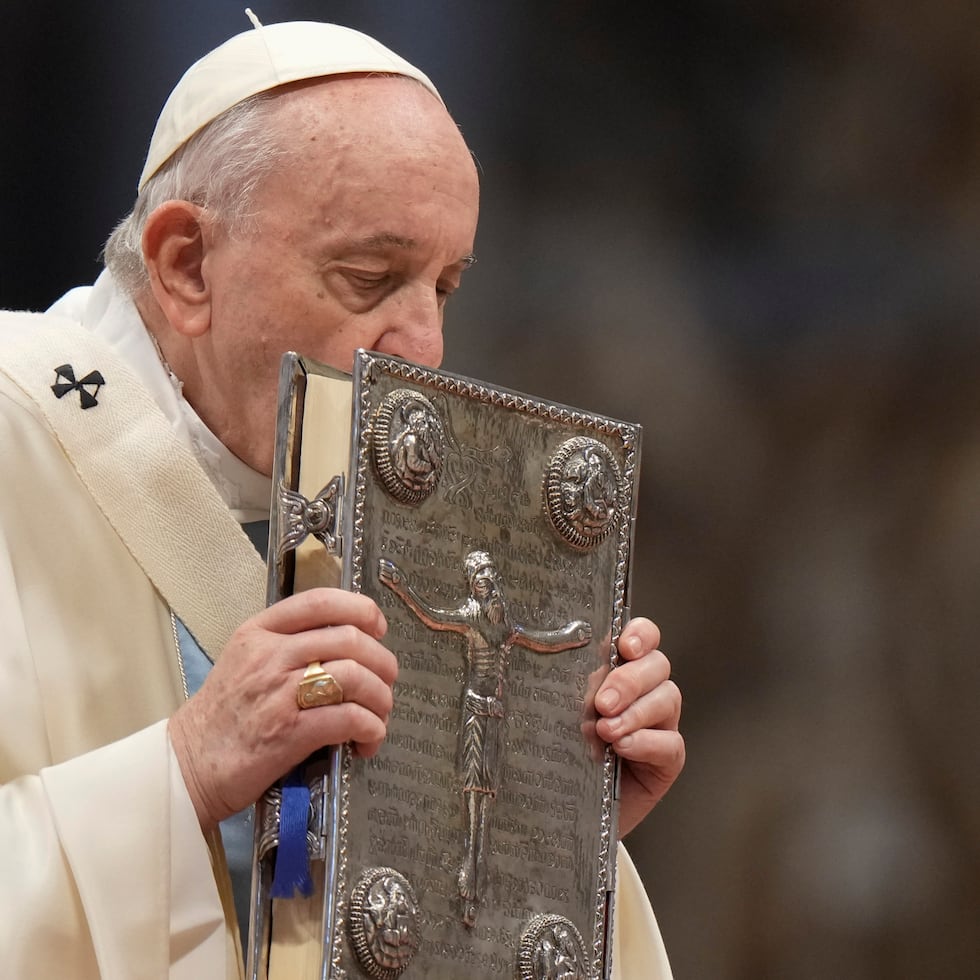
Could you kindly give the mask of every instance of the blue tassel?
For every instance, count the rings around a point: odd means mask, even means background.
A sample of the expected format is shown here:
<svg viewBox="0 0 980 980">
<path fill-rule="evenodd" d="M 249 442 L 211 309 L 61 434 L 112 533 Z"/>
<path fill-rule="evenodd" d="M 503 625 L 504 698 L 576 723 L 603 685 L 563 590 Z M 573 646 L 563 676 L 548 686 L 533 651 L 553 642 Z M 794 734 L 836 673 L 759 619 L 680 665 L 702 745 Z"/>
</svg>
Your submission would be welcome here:
<svg viewBox="0 0 980 980">
<path fill-rule="evenodd" d="M 308 816 L 310 808 L 310 791 L 302 776 L 302 768 L 296 768 L 283 781 L 280 814 L 279 837 L 271 894 L 273 898 L 293 898 L 296 890 L 305 897 L 312 895 L 313 889 L 307 845 Z"/>
</svg>

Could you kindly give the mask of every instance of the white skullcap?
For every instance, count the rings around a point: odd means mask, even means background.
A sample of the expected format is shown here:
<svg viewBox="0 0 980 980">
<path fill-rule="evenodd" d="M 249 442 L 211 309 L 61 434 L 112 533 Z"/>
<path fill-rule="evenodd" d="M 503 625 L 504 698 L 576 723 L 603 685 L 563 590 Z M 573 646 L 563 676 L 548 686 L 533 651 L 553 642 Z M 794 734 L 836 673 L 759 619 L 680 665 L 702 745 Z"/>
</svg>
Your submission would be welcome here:
<svg viewBox="0 0 980 980">
<path fill-rule="evenodd" d="M 382 73 L 406 76 L 416 79 L 442 101 L 434 85 L 424 73 L 369 36 L 349 28 L 318 22 L 289 22 L 263 26 L 253 19 L 254 29 L 235 36 L 207 54 L 191 66 L 173 89 L 157 121 L 138 186 L 139 191 L 168 159 L 198 131 L 228 109 L 253 95 L 295 81 L 348 73 Z"/>
</svg>

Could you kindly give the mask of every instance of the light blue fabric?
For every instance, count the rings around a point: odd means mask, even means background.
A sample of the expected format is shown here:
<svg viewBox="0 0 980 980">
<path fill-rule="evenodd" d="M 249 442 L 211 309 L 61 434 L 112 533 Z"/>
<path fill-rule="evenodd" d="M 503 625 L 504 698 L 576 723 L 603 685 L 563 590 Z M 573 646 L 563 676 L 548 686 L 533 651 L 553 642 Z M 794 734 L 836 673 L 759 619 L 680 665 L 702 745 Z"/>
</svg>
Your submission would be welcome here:
<svg viewBox="0 0 980 980">
<path fill-rule="evenodd" d="M 221 822 L 220 829 L 230 874 L 243 949 L 247 950 L 247 940 L 250 900 L 254 826 L 254 807 L 250 807 Z M 177 635 L 189 697 L 193 696 L 201 687 L 213 663 L 181 620 L 175 616 Z M 256 521 L 241 526 L 262 556 L 266 555 L 269 529 L 269 521 Z"/>
<path fill-rule="evenodd" d="M 233 815 L 220 823 L 220 830 L 232 884 L 234 900 L 244 951 L 247 941 L 250 899 L 254 825 L 254 806 Z M 181 621 L 175 616 L 177 634 L 189 697 L 193 696 L 200 688 L 213 664 Z"/>
</svg>

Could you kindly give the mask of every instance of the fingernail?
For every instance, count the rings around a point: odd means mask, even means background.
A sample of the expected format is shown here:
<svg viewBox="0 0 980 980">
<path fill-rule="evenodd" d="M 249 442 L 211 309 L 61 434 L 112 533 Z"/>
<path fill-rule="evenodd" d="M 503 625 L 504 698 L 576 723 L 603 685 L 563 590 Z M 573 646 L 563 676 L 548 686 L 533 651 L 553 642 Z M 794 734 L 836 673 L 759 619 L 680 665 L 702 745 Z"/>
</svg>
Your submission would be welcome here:
<svg viewBox="0 0 980 980">
<path fill-rule="evenodd" d="M 613 712 L 617 709 L 619 702 L 618 694 L 612 690 L 607 690 L 597 695 L 596 700 L 596 704 L 599 709 L 605 713 L 609 713 Z"/>
<path fill-rule="evenodd" d="M 616 748 L 619 749 L 628 750 L 632 745 L 634 741 L 634 735 L 627 735 L 616 742 Z"/>
<path fill-rule="evenodd" d="M 638 655 L 640 651 L 641 647 L 639 638 L 634 636 L 630 636 L 625 638 L 620 638 L 618 645 L 620 654 Z"/>
</svg>

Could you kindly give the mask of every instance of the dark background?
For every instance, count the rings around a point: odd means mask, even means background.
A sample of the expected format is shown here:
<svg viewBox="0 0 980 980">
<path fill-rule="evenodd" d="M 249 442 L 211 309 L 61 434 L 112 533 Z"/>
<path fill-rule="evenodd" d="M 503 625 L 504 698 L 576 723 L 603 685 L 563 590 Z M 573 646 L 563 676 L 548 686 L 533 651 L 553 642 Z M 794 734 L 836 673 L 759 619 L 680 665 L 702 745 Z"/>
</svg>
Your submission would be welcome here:
<svg viewBox="0 0 980 980">
<path fill-rule="evenodd" d="M 657 620 L 684 693 L 689 765 L 682 779 L 631 842 L 660 920 L 678 979 L 974 977 L 980 888 L 980 658 L 980 339 L 980 5 L 973 1 L 694 0 L 640 4 L 561 2 L 253 2 L 262 20 L 327 19 L 368 31 L 422 67 L 438 85 L 482 165 L 484 203 L 476 267 L 449 309 L 446 367 L 644 425 L 644 468 L 633 609 Z M 42 309 L 71 285 L 92 281 L 106 233 L 130 207 L 153 121 L 171 86 L 195 57 L 248 25 L 239 0 L 41 4 L 4 0 L 0 33 L 0 306 Z"/>
</svg>

